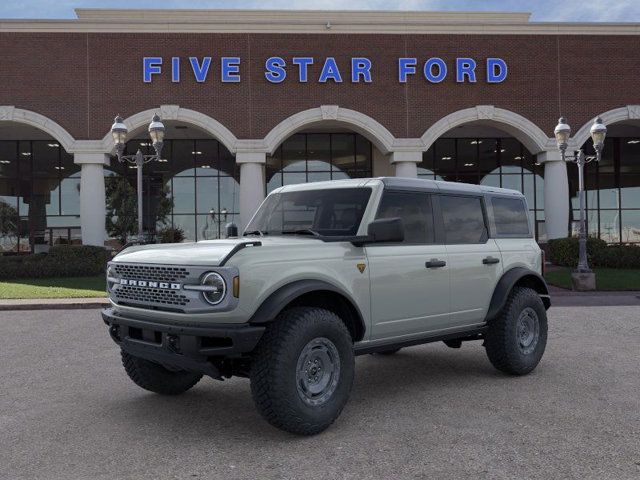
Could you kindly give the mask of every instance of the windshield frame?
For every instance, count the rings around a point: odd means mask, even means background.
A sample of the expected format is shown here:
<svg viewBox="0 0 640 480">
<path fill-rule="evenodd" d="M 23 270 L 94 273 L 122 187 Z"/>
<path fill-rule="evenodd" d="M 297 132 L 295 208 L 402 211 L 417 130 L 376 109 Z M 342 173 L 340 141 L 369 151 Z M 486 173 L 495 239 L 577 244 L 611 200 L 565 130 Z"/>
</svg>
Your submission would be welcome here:
<svg viewBox="0 0 640 480">
<path fill-rule="evenodd" d="M 293 235 L 324 240 L 356 237 L 359 230 L 364 220 L 371 202 L 374 197 L 374 189 L 369 186 L 354 186 L 344 187 L 340 187 L 293 190 L 279 189 L 269 194 L 265 200 L 256 212 L 243 232 L 243 236 L 278 236 Z M 291 225 L 284 217 L 279 225 L 277 219 L 273 225 L 273 216 L 282 211 L 283 203 L 287 201 L 296 202 L 295 197 L 315 196 L 319 197 L 314 202 L 324 202 L 315 206 L 312 222 L 300 221 L 299 225 Z M 349 213 L 355 216 L 348 228 L 327 228 L 327 224 L 319 223 L 328 221 L 327 215 L 331 216 L 331 222 L 339 222 L 335 217 L 336 205 L 341 197 L 351 192 L 354 197 L 346 199 L 347 206 L 343 210 L 344 214 L 348 209 L 355 209 L 355 213 Z M 306 207 L 314 208 L 312 200 Z M 304 206 L 304 201 L 299 203 Z M 278 228 L 274 228 L 277 224 Z"/>
</svg>

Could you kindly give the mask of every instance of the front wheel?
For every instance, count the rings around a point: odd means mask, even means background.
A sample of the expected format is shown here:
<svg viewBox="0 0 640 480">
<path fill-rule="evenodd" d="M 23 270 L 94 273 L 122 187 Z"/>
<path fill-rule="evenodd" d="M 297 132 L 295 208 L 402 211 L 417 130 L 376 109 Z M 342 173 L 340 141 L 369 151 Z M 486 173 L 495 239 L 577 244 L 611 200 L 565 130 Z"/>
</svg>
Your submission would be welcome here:
<svg viewBox="0 0 640 480">
<path fill-rule="evenodd" d="M 322 308 L 297 307 L 284 311 L 267 328 L 256 350 L 250 375 L 252 396 L 259 412 L 273 426 L 289 432 L 304 435 L 316 434 L 328 428 L 339 415 L 348 399 L 354 378 L 354 357 L 351 337 L 347 328 L 337 315 Z"/>
<path fill-rule="evenodd" d="M 547 336 L 547 316 L 543 303 L 537 292 L 529 288 L 515 287 L 510 294 L 505 306 L 499 316 L 490 322 L 485 344 L 488 357 L 493 366 L 499 370 L 512 375 L 523 375 L 529 373 L 537 366 L 546 348 Z"/>
</svg>

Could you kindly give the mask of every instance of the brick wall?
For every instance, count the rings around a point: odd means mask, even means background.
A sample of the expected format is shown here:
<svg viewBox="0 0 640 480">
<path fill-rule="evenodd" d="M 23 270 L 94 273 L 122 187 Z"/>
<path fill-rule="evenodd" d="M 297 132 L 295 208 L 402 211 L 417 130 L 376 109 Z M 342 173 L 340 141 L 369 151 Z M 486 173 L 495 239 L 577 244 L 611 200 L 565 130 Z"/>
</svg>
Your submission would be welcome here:
<svg viewBox="0 0 640 480">
<path fill-rule="evenodd" d="M 640 37 L 626 36 L 478 35 L 264 34 L 200 34 L 0 33 L 0 105 L 12 105 L 37 112 L 58 122 L 77 139 L 98 139 L 106 134 L 116 113 L 126 116 L 164 104 L 175 104 L 205 113 L 221 122 L 239 138 L 261 138 L 280 121 L 297 112 L 324 104 L 335 104 L 367 114 L 385 126 L 397 137 L 419 137 L 431 124 L 451 112 L 480 104 L 490 104 L 513 111 L 529 119 L 551 135 L 560 113 L 565 114 L 576 130 L 595 114 L 629 104 L 640 104 Z M 449 76 L 439 85 L 428 84 L 419 72 L 404 85 L 397 80 L 397 58 L 404 56 L 423 60 L 436 55 L 445 59 L 450 67 Z M 315 58 L 308 83 L 297 83 L 297 71 L 291 70 L 283 83 L 271 84 L 264 77 L 264 60 L 274 54 L 288 60 L 295 56 L 311 56 Z M 467 55 L 478 60 L 478 84 L 457 84 L 452 69 L 454 58 Z M 509 66 L 509 76 L 503 84 L 484 83 L 484 61 L 489 55 L 504 58 Z M 349 82 L 349 59 L 355 56 L 369 57 L 373 62 L 373 84 Z M 220 83 L 220 56 L 240 56 L 242 83 Z M 316 79 L 326 56 L 336 56 L 345 82 L 320 84 Z M 142 80 L 142 59 L 145 55 L 165 57 L 165 73 L 146 85 Z M 189 71 L 188 56 L 213 56 L 208 81 L 198 85 Z M 183 57 L 181 83 L 171 83 L 169 61 L 172 56 Z"/>
</svg>

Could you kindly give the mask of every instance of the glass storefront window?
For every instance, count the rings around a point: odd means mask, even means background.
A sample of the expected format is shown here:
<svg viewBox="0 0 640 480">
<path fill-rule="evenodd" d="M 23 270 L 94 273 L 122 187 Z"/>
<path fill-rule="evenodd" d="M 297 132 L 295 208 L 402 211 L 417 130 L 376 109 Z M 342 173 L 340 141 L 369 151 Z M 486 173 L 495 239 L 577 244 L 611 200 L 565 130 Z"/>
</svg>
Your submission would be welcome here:
<svg viewBox="0 0 640 480">
<path fill-rule="evenodd" d="M 535 164 L 535 159 L 517 139 L 511 138 L 439 138 L 423 155 L 423 160 L 418 166 L 418 177 L 469 183 L 519 190 L 525 194 L 532 218 L 535 218 L 536 238 L 543 239 L 544 231 L 544 187 L 543 168 Z"/>
<path fill-rule="evenodd" d="M 156 161 L 145 164 L 143 172 L 143 199 L 145 216 L 144 220 L 145 230 L 155 232 L 167 227 L 180 228 L 184 231 L 185 241 L 219 238 L 226 224 L 236 218 L 239 210 L 239 172 L 232 154 L 215 139 L 183 139 L 177 140 L 167 139 L 164 144 L 161 161 Z M 112 179 L 124 177 L 135 190 L 136 178 L 136 170 L 121 164 L 113 157 L 109 170 L 105 170 L 105 176 Z M 147 140 L 133 140 L 127 143 L 126 151 L 135 153 L 139 147 L 145 155 L 152 153 L 152 147 Z M 158 220 L 158 208 L 166 202 L 164 198 L 168 199 L 171 204 L 168 215 L 164 222 Z M 115 245 L 117 239 L 112 239 L 108 242 Z M 226 221 L 224 213 L 226 209 Z"/>
<path fill-rule="evenodd" d="M 0 252 L 32 252 L 35 244 L 54 245 L 65 243 L 81 243 L 78 231 L 80 224 L 79 214 L 80 208 L 79 182 L 80 167 L 73 163 L 73 156 L 64 151 L 56 140 L 19 141 L 0 141 Z"/>
<path fill-rule="evenodd" d="M 283 142 L 273 155 L 267 157 L 266 172 L 267 193 L 283 185 L 352 178 L 370 177 L 372 173 L 372 145 L 367 139 L 358 134 L 352 133 L 301 133 L 292 136 Z"/>
<path fill-rule="evenodd" d="M 638 210 L 623 210 L 621 220 L 622 242 L 627 243 L 636 243 L 640 242 L 640 209 Z"/>
<path fill-rule="evenodd" d="M 640 139 L 624 137 L 606 137 L 602 161 L 586 164 L 585 173 L 587 216 L 589 223 L 589 234 L 600 238 L 610 243 L 640 243 L 634 224 L 637 211 L 640 211 Z M 568 164 L 569 186 L 574 219 L 578 219 L 578 174 L 575 164 Z M 587 155 L 594 155 L 591 140 L 582 147 Z"/>
</svg>

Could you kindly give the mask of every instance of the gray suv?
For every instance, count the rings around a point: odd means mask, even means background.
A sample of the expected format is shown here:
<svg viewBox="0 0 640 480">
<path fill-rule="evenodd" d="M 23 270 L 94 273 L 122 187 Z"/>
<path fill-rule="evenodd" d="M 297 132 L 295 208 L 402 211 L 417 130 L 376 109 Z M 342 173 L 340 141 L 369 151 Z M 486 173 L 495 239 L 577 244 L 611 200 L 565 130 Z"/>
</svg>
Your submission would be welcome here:
<svg viewBox="0 0 640 480">
<path fill-rule="evenodd" d="M 380 178 L 349 180 L 284 186 L 267 196 L 241 237 L 181 244 L 136 246 L 124 250 L 108 265 L 107 280 L 111 305 L 101 313 L 113 340 L 120 346 L 125 371 L 138 386 L 159 394 L 174 395 L 187 391 L 205 375 L 220 380 L 234 376 L 249 377 L 256 407 L 270 424 L 296 434 L 315 434 L 327 428 L 337 418 L 348 399 L 354 376 L 354 355 L 367 354 L 392 355 L 404 347 L 438 341 L 457 349 L 465 341 L 480 341 L 495 368 L 512 375 L 524 375 L 534 370 L 545 350 L 550 299 L 542 274 L 542 254 L 533 237 L 525 199 L 520 192 L 492 187 L 414 179 Z"/>
</svg>

